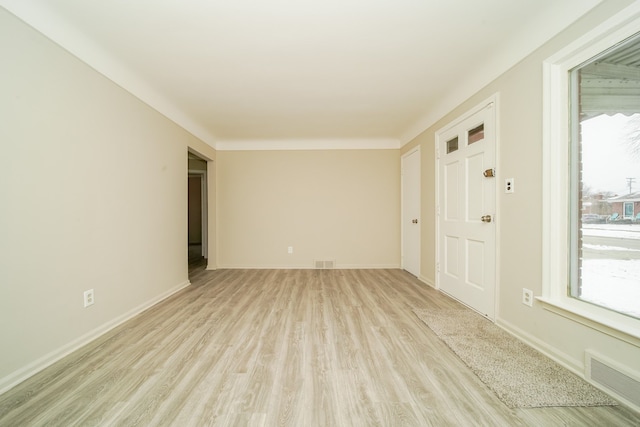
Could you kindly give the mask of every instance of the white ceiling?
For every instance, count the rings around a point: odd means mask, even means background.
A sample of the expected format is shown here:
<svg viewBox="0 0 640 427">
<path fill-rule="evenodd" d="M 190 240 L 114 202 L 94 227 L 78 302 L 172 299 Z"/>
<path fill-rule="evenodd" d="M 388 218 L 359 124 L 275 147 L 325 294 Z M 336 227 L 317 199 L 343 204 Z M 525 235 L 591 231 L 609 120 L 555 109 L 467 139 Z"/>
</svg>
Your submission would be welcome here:
<svg viewBox="0 0 640 427">
<path fill-rule="evenodd" d="M 440 117 L 597 4 L 600 0 L 102 0 L 0 0 L 0 4 L 132 93 L 216 148 L 330 148 L 400 147 Z"/>
</svg>

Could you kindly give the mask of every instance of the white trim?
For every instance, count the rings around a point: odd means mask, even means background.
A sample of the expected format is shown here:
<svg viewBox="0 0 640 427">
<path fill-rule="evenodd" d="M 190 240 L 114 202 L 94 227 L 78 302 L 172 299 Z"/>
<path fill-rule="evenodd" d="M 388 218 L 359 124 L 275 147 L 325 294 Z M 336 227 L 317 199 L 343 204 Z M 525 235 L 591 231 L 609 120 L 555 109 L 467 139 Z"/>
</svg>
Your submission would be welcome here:
<svg viewBox="0 0 640 427">
<path fill-rule="evenodd" d="M 603 51 L 640 31 L 640 1 L 634 3 L 543 62 L 543 200 L 542 281 L 542 297 L 537 298 L 547 310 L 634 345 L 640 347 L 640 321 L 568 296 L 566 291 L 568 284 L 569 261 L 568 257 L 569 251 L 568 235 L 569 231 L 569 145 L 569 71 Z"/>
<path fill-rule="evenodd" d="M 228 140 L 218 141 L 215 145 L 215 149 L 219 151 L 265 151 L 288 150 L 358 150 L 381 149 L 400 149 L 400 144 L 399 140 L 390 138 L 373 138 L 369 139 L 363 138 L 336 138 L 334 139 L 293 139 L 271 140 Z"/>
<path fill-rule="evenodd" d="M 16 371 L 0 379 L 0 394 L 1 394 L 48 367 L 75 351 L 86 345 L 115 328 L 153 306 L 190 285 L 190 281 L 187 280 L 154 298 L 111 320 L 79 337 L 57 349 L 30 363 Z"/>
<path fill-rule="evenodd" d="M 418 227 L 418 254 L 417 277 L 421 277 L 421 229 L 422 225 L 421 204 L 421 178 L 420 180 L 422 169 L 420 151 L 420 146 L 418 145 L 401 156 L 401 231 L 401 268 L 404 269 L 404 235 L 405 227 L 404 216 L 405 206 L 404 183 L 404 161 L 412 154 L 417 153 L 418 157 L 418 170 L 419 174 L 418 185 L 418 194 L 419 198 L 418 203 L 419 208 Z"/>
<path fill-rule="evenodd" d="M 638 321 L 619 314 L 579 300 L 574 298 L 567 298 L 567 300 L 560 300 L 542 297 L 536 297 L 536 300 L 540 301 L 545 309 L 551 312 L 623 341 L 640 348 L 640 330 L 637 325 Z"/>
<path fill-rule="evenodd" d="M 243 264 L 226 264 L 217 266 L 218 269 L 244 269 L 255 270 L 259 269 L 272 270 L 323 270 L 321 269 L 316 269 L 313 263 L 301 265 L 259 265 L 251 264 L 247 265 Z M 335 268 L 326 270 L 341 270 L 376 269 L 401 269 L 400 264 L 335 264 Z"/>
<path fill-rule="evenodd" d="M 501 184 L 505 178 L 502 172 L 502 166 L 500 161 L 501 145 L 501 96 L 500 92 L 496 92 L 492 97 L 494 103 L 493 107 L 495 112 L 493 116 L 494 120 L 494 156 L 495 182 L 495 187 L 494 212 L 497 219 L 494 231 L 495 245 L 494 249 L 495 257 L 495 284 L 494 307 L 495 319 L 498 315 L 500 306 L 501 284 L 501 240 L 501 209 L 504 193 L 501 189 Z"/>
<path fill-rule="evenodd" d="M 191 146 L 192 145 L 187 145 L 187 152 L 192 154 L 207 162 L 213 162 L 214 160 L 208 156 L 203 154 L 196 149 Z"/>
<path fill-rule="evenodd" d="M 436 284 L 433 280 L 426 277 L 422 275 L 421 274 L 418 278 L 420 281 L 433 288 L 436 289 Z"/>
<path fill-rule="evenodd" d="M 440 202 L 440 163 L 439 134 L 437 131 L 434 135 L 435 142 L 434 145 L 435 173 L 435 189 L 434 193 L 435 221 L 435 272 L 435 278 L 433 284 L 435 289 L 440 290 L 440 239 L 440 218 L 441 208 L 439 204 Z"/>
<path fill-rule="evenodd" d="M 392 264 L 336 264 L 335 269 L 352 269 L 356 270 L 361 269 L 401 269 L 401 265 L 396 263 Z"/>
<path fill-rule="evenodd" d="M 584 374 L 583 365 L 581 361 L 570 357 L 566 354 L 557 351 L 554 347 L 519 328 L 511 323 L 501 318 L 496 318 L 496 325 L 524 343 L 535 349 L 574 373 L 580 377 L 584 378 Z"/>
<path fill-rule="evenodd" d="M 216 266 L 218 250 L 217 235 L 218 226 L 217 221 L 218 217 L 217 212 L 217 196 L 218 192 L 217 185 L 218 180 L 216 163 L 212 160 L 207 160 L 207 209 L 209 217 L 207 221 L 208 236 L 207 238 L 208 246 L 207 250 L 208 262 L 206 269 L 209 270 L 216 270 Z"/>
</svg>

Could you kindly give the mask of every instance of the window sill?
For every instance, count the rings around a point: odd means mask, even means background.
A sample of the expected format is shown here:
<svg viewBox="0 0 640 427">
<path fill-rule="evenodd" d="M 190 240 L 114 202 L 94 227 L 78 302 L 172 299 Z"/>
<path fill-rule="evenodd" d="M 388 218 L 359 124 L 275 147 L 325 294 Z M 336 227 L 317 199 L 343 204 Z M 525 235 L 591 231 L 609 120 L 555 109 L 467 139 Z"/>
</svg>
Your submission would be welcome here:
<svg viewBox="0 0 640 427">
<path fill-rule="evenodd" d="M 584 308 L 580 302 L 570 302 L 542 297 L 535 297 L 542 304 L 544 309 L 603 333 L 638 347 L 640 347 L 640 328 L 632 323 L 640 324 L 640 321 L 630 318 L 626 318 L 621 321 L 601 313 L 602 309 L 594 307 Z"/>
</svg>

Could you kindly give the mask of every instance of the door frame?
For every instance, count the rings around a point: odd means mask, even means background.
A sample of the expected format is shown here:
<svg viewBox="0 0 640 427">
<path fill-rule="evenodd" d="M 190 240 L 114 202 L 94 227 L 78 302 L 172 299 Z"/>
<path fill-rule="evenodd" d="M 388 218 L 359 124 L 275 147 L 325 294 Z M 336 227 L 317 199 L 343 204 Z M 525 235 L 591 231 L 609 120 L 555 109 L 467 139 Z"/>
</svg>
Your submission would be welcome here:
<svg viewBox="0 0 640 427">
<path fill-rule="evenodd" d="M 499 163 L 500 132 L 499 103 L 499 93 L 495 93 L 490 96 L 453 120 L 435 132 L 435 142 L 434 146 L 435 156 L 435 195 L 434 204 L 436 207 L 435 242 L 435 259 L 436 263 L 435 274 L 435 288 L 440 290 L 441 262 L 441 237 L 440 220 L 441 210 L 440 203 L 441 187 L 440 176 L 441 164 L 440 151 L 441 135 L 462 122 L 486 108 L 493 108 L 494 134 L 495 134 L 494 149 L 495 180 L 494 219 L 500 219 L 500 204 L 501 196 L 499 183 L 501 178 Z M 494 221 L 495 225 L 494 230 L 494 254 L 495 282 L 493 299 L 494 311 L 494 317 L 489 319 L 494 323 L 498 309 L 500 282 L 500 276 L 499 272 L 500 262 L 500 221 Z"/>
<path fill-rule="evenodd" d="M 200 189 L 201 191 L 201 211 L 202 233 L 202 248 L 201 255 L 208 260 L 207 269 L 215 270 L 215 261 L 210 258 L 210 254 L 215 256 L 215 248 L 210 248 L 210 243 L 215 243 L 215 238 L 210 238 L 211 231 L 215 231 L 216 223 L 210 223 L 211 216 L 210 213 L 215 213 L 215 199 L 210 196 L 210 192 L 215 189 L 215 182 L 212 181 L 215 176 L 214 161 L 208 157 L 202 154 L 192 147 L 187 145 L 187 181 L 189 176 L 199 176 L 201 183 Z M 205 169 L 189 169 L 189 156 L 192 155 L 205 162 Z M 188 199 L 187 201 L 187 210 L 188 208 Z"/>
<path fill-rule="evenodd" d="M 401 213 L 400 217 L 401 225 L 401 267 L 404 271 L 405 249 L 405 231 L 406 225 L 404 221 L 404 214 L 406 209 L 405 205 L 404 182 L 403 166 L 406 158 L 415 153 L 418 155 L 418 175 L 421 176 L 421 167 L 420 146 L 418 145 L 401 156 Z M 421 258 L 421 227 L 422 223 L 421 219 L 421 215 L 418 216 L 418 240 L 417 255 L 418 259 L 417 272 L 417 277 L 420 278 L 421 274 L 420 262 Z M 417 185 L 418 195 L 418 203 L 419 211 L 421 211 L 421 179 L 418 179 Z"/>
</svg>

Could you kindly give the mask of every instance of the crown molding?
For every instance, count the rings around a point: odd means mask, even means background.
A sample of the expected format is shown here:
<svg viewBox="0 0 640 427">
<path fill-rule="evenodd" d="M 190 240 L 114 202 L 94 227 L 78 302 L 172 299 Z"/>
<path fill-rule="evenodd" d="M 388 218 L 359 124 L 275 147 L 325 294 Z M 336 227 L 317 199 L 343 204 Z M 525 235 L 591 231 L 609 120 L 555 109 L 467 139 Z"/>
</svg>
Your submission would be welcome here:
<svg viewBox="0 0 640 427">
<path fill-rule="evenodd" d="M 373 138 L 369 139 L 364 138 L 360 139 L 348 138 L 343 139 L 337 138 L 329 139 L 300 139 L 264 140 L 220 140 L 215 144 L 215 149 L 219 151 L 264 151 L 287 150 L 373 150 L 396 149 L 400 149 L 400 141 L 396 139 Z"/>
</svg>

